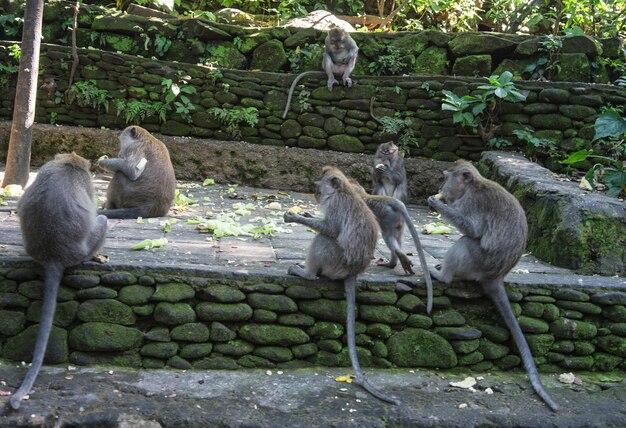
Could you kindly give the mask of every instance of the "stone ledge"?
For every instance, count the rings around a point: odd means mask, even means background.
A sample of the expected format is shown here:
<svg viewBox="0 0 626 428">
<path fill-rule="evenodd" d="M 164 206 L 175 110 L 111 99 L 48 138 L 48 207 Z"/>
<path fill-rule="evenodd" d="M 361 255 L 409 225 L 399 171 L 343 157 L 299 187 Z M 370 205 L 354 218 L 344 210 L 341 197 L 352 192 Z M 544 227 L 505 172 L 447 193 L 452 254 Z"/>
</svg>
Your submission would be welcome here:
<svg viewBox="0 0 626 428">
<path fill-rule="evenodd" d="M 549 170 L 531 162 L 519 154 L 492 151 L 483 153 L 481 162 L 488 177 L 497 181 L 506 186 L 520 201 L 526 212 L 529 226 L 528 248 L 534 255 L 551 264 L 575 270 L 581 273 L 592 273 L 604 275 L 623 275 L 626 271 L 626 205 L 623 200 L 616 199 L 597 192 L 587 192 L 580 189 L 576 183 L 557 181 Z"/>
</svg>

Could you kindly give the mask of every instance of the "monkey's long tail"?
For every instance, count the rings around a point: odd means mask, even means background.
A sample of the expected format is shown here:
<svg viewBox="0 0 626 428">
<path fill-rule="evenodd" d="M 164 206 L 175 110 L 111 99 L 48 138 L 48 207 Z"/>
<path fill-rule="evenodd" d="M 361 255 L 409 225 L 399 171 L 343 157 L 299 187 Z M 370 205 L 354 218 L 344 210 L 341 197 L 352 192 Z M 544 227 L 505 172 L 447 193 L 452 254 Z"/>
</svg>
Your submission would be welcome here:
<svg viewBox="0 0 626 428">
<path fill-rule="evenodd" d="M 283 119 L 285 119 L 289 110 L 290 105 L 294 90 L 298 82 L 303 78 L 310 75 L 318 75 L 316 74 L 324 75 L 324 72 L 320 71 L 307 71 L 302 73 L 301 73 L 295 78 L 290 87 L 286 106 L 282 116 Z"/>
<path fill-rule="evenodd" d="M 142 216 L 142 211 L 138 208 L 118 208 L 114 209 L 105 209 L 97 211 L 98 215 L 104 215 L 110 219 L 135 219 Z"/>
<path fill-rule="evenodd" d="M 433 288 L 431 275 L 430 275 L 425 256 L 419 237 L 406 208 L 407 207 L 402 203 L 402 214 L 406 224 L 410 232 L 417 250 L 418 255 L 426 284 L 427 288 L 427 312 L 430 314 L 432 310 L 433 302 Z"/>
<path fill-rule="evenodd" d="M 537 369 L 534 362 L 532 354 L 511 306 L 501 278 L 490 282 L 486 282 L 481 284 L 491 297 L 513 336 L 514 341 L 520 353 L 525 368 L 529 376 L 532 386 L 536 392 L 542 399 L 553 411 L 557 411 L 560 407 L 550 396 L 545 390 L 539 377 Z"/>
<path fill-rule="evenodd" d="M 356 351 L 355 328 L 355 314 L 356 304 L 355 300 L 356 290 L 356 276 L 350 276 L 344 280 L 344 284 L 347 303 L 347 330 L 349 354 L 353 369 L 356 375 L 356 383 L 362 387 L 372 395 L 380 400 L 388 402 L 392 404 L 399 405 L 400 401 L 394 398 L 390 397 L 379 391 L 368 382 L 361 370 Z"/>
<path fill-rule="evenodd" d="M 10 404 L 13 409 L 18 410 L 21 404 L 21 400 L 30 392 L 42 365 L 49 337 L 52 327 L 56 306 L 56 301 L 58 289 L 63 276 L 64 268 L 61 264 L 51 263 L 44 266 L 44 287 L 43 304 L 39 328 L 31 365 L 20 387 L 10 399 Z"/>
</svg>

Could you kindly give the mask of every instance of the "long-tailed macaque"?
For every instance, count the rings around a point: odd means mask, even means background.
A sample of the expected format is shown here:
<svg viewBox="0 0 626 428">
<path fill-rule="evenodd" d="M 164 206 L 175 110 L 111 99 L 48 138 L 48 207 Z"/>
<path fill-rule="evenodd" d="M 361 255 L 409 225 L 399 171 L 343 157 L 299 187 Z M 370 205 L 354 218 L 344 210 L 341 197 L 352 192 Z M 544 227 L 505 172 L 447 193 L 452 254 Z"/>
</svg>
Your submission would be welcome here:
<svg viewBox="0 0 626 428">
<path fill-rule="evenodd" d="M 24 396 L 31 390 L 43 362 L 48 340 L 52 327 L 56 306 L 56 297 L 65 268 L 76 265 L 92 257 L 104 243 L 107 226 L 107 218 L 102 215 L 96 216 L 94 193 L 88 161 L 73 153 L 56 155 L 54 160 L 47 163 L 40 169 L 36 179 L 25 191 L 17 206 L 24 245 L 27 253 L 44 268 L 44 289 L 42 313 L 31 365 L 22 384 L 9 401 L 13 409 L 18 409 Z"/>
<path fill-rule="evenodd" d="M 338 28 L 332 28 L 328 33 L 325 42 L 322 64 L 323 71 L 307 71 L 299 74 L 293 81 L 288 94 L 287 103 L 283 115 L 283 119 L 286 118 L 294 91 L 297 84 L 303 77 L 314 75 L 327 76 L 327 86 L 329 91 L 332 91 L 333 86 L 339 83 L 335 76 L 341 76 L 344 86 L 351 87 L 352 83 L 350 76 L 356 64 L 358 48 L 354 40 L 344 29 Z"/>
<path fill-rule="evenodd" d="M 398 199 L 404 203 L 407 203 L 408 197 L 408 187 L 404 162 L 404 158 L 400 153 L 397 145 L 392 142 L 388 142 L 380 145 L 375 153 L 374 167 L 372 171 L 372 195 L 382 195 L 391 196 Z"/>
<path fill-rule="evenodd" d="M 499 184 L 481 176 L 474 166 L 466 162 L 459 162 L 452 170 L 444 172 L 445 179 L 439 194 L 428 198 L 428 203 L 431 208 L 440 213 L 464 235 L 446 252 L 440 271 L 432 268 L 431 273 L 434 278 L 445 283 L 449 283 L 454 280 L 471 280 L 479 282 L 483 290 L 493 301 L 511 332 L 535 391 L 552 410 L 557 411 L 559 406 L 544 389 L 540 379 L 530 350 L 508 299 L 504 285 L 504 277 L 518 262 L 525 248 L 527 236 L 527 223 L 525 213 L 519 202 Z"/>
<path fill-rule="evenodd" d="M 318 279 L 318 275 L 334 280 L 343 280 L 347 299 L 347 336 L 349 353 L 357 384 L 379 399 L 395 404 L 399 404 L 398 400 L 387 396 L 373 387 L 367 380 L 361 370 L 356 351 L 355 326 L 355 315 L 356 305 L 355 300 L 357 275 L 365 271 L 373 256 L 378 234 L 378 225 L 374 215 L 354 189 L 342 172 L 335 168 L 327 166 L 323 168 L 323 177 L 317 182 L 318 190 L 316 197 L 321 208 L 325 212 L 324 218 L 311 218 L 288 212 L 284 216 L 285 222 L 297 222 L 318 231 L 308 250 L 305 268 L 295 265 L 290 267 L 288 273 L 310 280 Z"/>
<path fill-rule="evenodd" d="M 110 218 L 160 217 L 166 215 L 175 197 L 176 183 L 175 175 L 167 147 L 146 130 L 138 126 L 129 126 L 120 135 L 120 146 L 119 157 L 100 160 L 98 165 L 114 173 L 107 190 L 107 199 L 103 210 L 99 212 Z"/>
<path fill-rule="evenodd" d="M 368 195 L 359 183 L 354 180 L 350 179 L 351 184 L 377 218 L 378 223 L 384 240 L 391 252 L 391 258 L 389 262 L 385 263 L 378 263 L 378 265 L 394 268 L 399 260 L 405 272 L 412 275 L 415 273 L 412 268 L 413 264 L 407 256 L 401 251 L 401 247 L 404 229 L 404 225 L 406 224 L 414 241 L 427 287 L 427 313 L 431 312 L 433 302 L 432 291 L 432 282 L 419 236 L 412 222 L 405 205 L 402 201 L 390 196 Z"/>
</svg>

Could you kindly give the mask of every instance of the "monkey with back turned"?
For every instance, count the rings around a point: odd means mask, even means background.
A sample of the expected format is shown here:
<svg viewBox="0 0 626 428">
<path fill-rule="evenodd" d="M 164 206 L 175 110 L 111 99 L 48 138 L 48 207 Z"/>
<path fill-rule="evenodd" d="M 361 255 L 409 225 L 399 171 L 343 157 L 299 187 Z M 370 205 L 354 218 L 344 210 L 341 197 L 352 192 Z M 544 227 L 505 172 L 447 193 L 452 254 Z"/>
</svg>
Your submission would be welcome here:
<svg viewBox="0 0 626 428">
<path fill-rule="evenodd" d="M 10 404 L 13 409 L 18 409 L 24 396 L 30 392 L 43 362 L 48 340 L 52 327 L 56 306 L 56 297 L 65 268 L 76 265 L 92 257 L 104 243 L 107 226 L 107 218 L 101 214 L 97 216 L 94 198 L 94 191 L 89 170 L 89 161 L 73 153 L 71 154 L 59 154 L 39 170 L 36 180 L 26 189 L 17 206 L 24 245 L 27 253 L 44 268 L 44 287 L 43 304 L 38 334 L 33 354 L 32 363 L 21 386 L 10 398 Z"/>
<path fill-rule="evenodd" d="M 463 235 L 446 253 L 440 270 L 432 269 L 431 273 L 434 278 L 447 284 L 454 280 L 468 280 L 477 281 L 487 295 L 491 298 L 511 332 L 534 389 L 547 405 L 555 412 L 559 407 L 544 389 L 540 379 L 530 350 L 507 296 L 504 285 L 504 277 L 518 262 L 525 248 L 527 236 L 527 223 L 524 211 L 517 199 L 497 183 L 481 176 L 474 166 L 467 162 L 459 162 L 452 170 L 444 172 L 445 179 L 439 194 L 428 198 L 428 205 L 456 227 Z"/>
<path fill-rule="evenodd" d="M 350 76 L 356 64 L 358 48 L 354 40 L 344 29 L 338 28 L 331 28 L 325 39 L 325 43 L 322 64 L 323 71 L 306 71 L 297 75 L 291 85 L 288 95 L 287 103 L 282 118 L 286 118 L 294 91 L 297 84 L 302 78 L 312 75 L 326 75 L 328 79 L 327 84 L 328 91 L 332 91 L 334 85 L 339 83 L 335 76 L 341 76 L 344 86 L 351 87 L 352 83 Z"/>
<path fill-rule="evenodd" d="M 402 267 L 407 274 L 413 275 L 412 263 L 406 255 L 401 251 L 401 247 L 404 229 L 404 225 L 406 224 L 413 239 L 417 251 L 427 288 L 427 313 L 431 312 L 433 302 L 432 291 L 432 282 L 419 236 L 412 222 L 404 203 L 398 199 L 390 196 L 373 195 L 367 194 L 362 186 L 356 181 L 351 179 L 350 181 L 356 191 L 363 199 L 367 205 L 376 217 L 384 240 L 391 252 L 391 258 L 389 262 L 385 263 L 378 263 L 378 265 L 393 268 L 397 265 L 398 259 Z"/>
<path fill-rule="evenodd" d="M 392 142 L 381 143 L 375 154 L 374 167 L 372 171 L 372 194 L 390 196 L 398 199 L 406 204 L 408 199 L 408 187 L 405 167 L 404 162 L 404 157 L 400 154 L 398 146 Z"/>
<path fill-rule="evenodd" d="M 318 190 L 316 197 L 324 214 L 323 218 L 312 218 L 288 212 L 284 216 L 285 222 L 297 222 L 318 231 L 308 250 L 305 268 L 295 265 L 289 268 L 288 273 L 309 280 L 314 280 L 321 276 L 334 280 L 343 280 L 347 303 L 347 336 L 349 353 L 357 384 L 379 399 L 398 405 L 399 401 L 384 394 L 373 387 L 367 380 L 361 370 L 356 351 L 355 324 L 355 315 L 356 305 L 355 300 L 357 275 L 365 271 L 373 256 L 378 234 L 378 225 L 374 215 L 354 189 L 342 172 L 335 168 L 327 166 L 323 169 L 323 177 L 317 182 Z"/>
<path fill-rule="evenodd" d="M 176 183 L 175 175 L 167 147 L 145 129 L 138 126 L 129 126 L 120 135 L 120 150 L 117 158 L 102 159 L 98 162 L 100 166 L 114 173 L 107 190 L 107 196 L 104 209 L 98 212 L 112 218 L 162 217 L 166 215 L 175 197 Z"/>
</svg>

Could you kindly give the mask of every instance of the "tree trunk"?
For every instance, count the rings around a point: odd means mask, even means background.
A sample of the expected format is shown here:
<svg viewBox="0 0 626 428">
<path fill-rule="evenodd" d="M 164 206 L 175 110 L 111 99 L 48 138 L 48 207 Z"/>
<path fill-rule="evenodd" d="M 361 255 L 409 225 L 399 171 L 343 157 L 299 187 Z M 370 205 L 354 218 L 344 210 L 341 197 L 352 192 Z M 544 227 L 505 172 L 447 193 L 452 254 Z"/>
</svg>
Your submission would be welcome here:
<svg viewBox="0 0 626 428">
<path fill-rule="evenodd" d="M 28 180 L 32 137 L 32 126 L 34 122 L 37 86 L 43 10 L 45 5 L 43 0 L 26 0 L 22 38 L 19 73 L 17 83 L 12 124 L 3 187 L 9 184 L 17 184 L 25 186 Z"/>
</svg>

